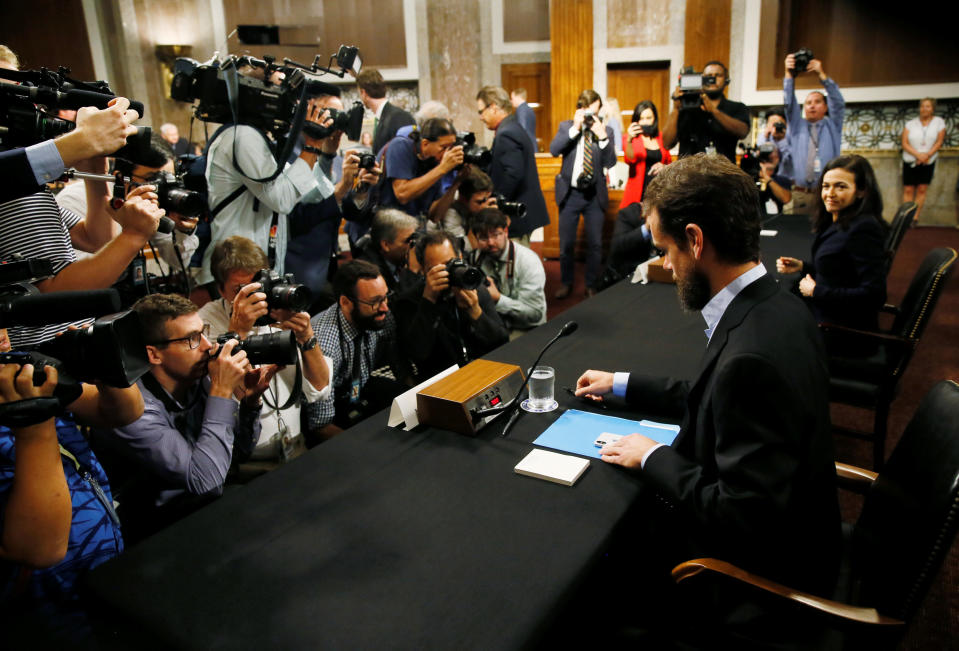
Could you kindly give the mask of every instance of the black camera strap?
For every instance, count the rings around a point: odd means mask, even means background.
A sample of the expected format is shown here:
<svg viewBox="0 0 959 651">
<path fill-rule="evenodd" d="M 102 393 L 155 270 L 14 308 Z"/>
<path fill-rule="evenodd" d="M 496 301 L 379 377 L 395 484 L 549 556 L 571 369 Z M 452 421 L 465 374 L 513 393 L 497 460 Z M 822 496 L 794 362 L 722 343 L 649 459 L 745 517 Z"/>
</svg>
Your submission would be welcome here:
<svg viewBox="0 0 959 651">
<path fill-rule="evenodd" d="M 286 410 L 293 406 L 295 403 L 299 401 L 302 395 L 302 384 L 303 380 L 301 364 L 299 355 L 297 355 L 295 366 L 295 375 L 294 384 L 289 397 L 282 406 L 278 406 L 274 403 L 271 403 L 266 394 L 263 395 L 263 399 L 266 405 L 279 416 L 279 412 Z M 279 395 L 278 390 L 270 390 L 275 395 Z"/>
</svg>

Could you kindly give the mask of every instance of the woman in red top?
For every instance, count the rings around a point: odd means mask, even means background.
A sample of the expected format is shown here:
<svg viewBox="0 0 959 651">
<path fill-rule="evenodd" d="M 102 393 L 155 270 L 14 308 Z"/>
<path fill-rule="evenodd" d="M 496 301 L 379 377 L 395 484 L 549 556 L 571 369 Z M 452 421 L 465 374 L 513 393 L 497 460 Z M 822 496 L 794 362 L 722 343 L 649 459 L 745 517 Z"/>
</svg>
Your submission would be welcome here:
<svg viewBox="0 0 959 651">
<path fill-rule="evenodd" d="M 620 210 L 631 204 L 640 202 L 645 188 L 651 178 L 660 172 L 663 166 L 671 162 L 669 151 L 664 147 L 662 137 L 658 127 L 658 112 L 653 102 L 646 100 L 636 105 L 627 132 L 623 134 L 624 158 L 629 168 L 629 175 L 620 206 Z"/>
</svg>

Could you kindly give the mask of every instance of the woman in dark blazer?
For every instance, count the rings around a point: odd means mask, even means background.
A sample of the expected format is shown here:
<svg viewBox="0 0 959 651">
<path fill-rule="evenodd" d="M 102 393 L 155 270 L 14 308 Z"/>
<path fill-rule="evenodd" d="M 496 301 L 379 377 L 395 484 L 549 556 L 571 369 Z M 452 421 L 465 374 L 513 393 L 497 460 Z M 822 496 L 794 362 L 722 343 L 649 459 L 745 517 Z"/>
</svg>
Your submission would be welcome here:
<svg viewBox="0 0 959 651">
<path fill-rule="evenodd" d="M 812 248 L 812 261 L 803 261 L 789 257 L 780 257 L 776 264 L 778 273 L 806 272 L 799 284 L 800 293 L 806 298 L 817 320 L 872 331 L 878 330 L 878 313 L 886 298 L 885 273 L 885 240 L 887 227 L 882 217 L 882 201 L 873 170 L 867 160 L 857 155 L 836 157 L 827 164 L 820 181 L 821 200 L 817 212 L 813 216 L 813 230 L 816 236 Z"/>
</svg>

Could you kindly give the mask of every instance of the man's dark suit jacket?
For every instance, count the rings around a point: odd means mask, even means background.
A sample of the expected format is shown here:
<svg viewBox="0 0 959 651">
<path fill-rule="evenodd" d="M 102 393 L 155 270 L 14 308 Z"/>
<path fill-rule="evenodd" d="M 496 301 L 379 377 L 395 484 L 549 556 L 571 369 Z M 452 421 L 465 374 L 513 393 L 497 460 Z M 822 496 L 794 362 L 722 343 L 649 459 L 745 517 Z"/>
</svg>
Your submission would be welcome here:
<svg viewBox="0 0 959 651">
<path fill-rule="evenodd" d="M 630 374 L 626 401 L 644 410 L 685 410 L 683 425 L 672 446 L 657 449 L 648 456 L 641 477 L 668 504 L 663 515 L 671 521 L 661 532 L 681 532 L 676 553 L 690 557 L 717 557 L 798 588 L 828 595 L 834 582 L 840 544 L 840 524 L 827 394 L 829 377 L 820 336 L 807 308 L 794 295 L 780 290 L 774 278 L 767 274 L 743 289 L 726 309 L 707 346 L 698 379 L 692 383 Z"/>
<path fill-rule="evenodd" d="M 387 102 L 383 107 L 381 116 L 378 122 L 372 145 L 372 149 L 373 153 L 378 153 L 386 143 L 395 137 L 397 130 L 404 126 L 411 125 L 415 125 L 415 121 L 412 115 L 406 111 Z"/>
<path fill-rule="evenodd" d="M 562 121 L 556 135 L 550 145 L 550 152 L 554 157 L 562 155 L 563 159 L 561 170 L 555 179 L 555 193 L 557 204 L 561 209 L 575 181 L 572 177 L 575 160 L 576 149 L 582 134 L 574 138 L 569 138 L 569 131 L 573 124 L 571 120 Z M 614 135 L 611 127 L 607 126 L 605 128 L 608 140 L 605 148 L 600 148 L 596 142 L 592 143 L 594 167 L 594 186 L 600 207 L 605 211 L 608 205 L 608 193 L 605 169 L 613 167 L 616 162 Z"/>
<path fill-rule="evenodd" d="M 515 108 L 515 113 L 518 121 L 529 136 L 534 146 L 533 148 L 534 152 L 540 150 L 536 141 L 536 120 L 534 111 L 525 101 Z"/>
<path fill-rule="evenodd" d="M 0 187 L 0 203 L 33 194 L 41 190 L 42 186 L 38 185 L 24 148 L 18 148 L 0 153 L 0 174 L 4 180 Z"/>
<path fill-rule="evenodd" d="M 536 167 L 534 145 L 513 114 L 503 119 L 497 128 L 491 152 L 490 176 L 496 192 L 501 193 L 509 202 L 519 202 L 525 204 L 528 210 L 524 219 L 512 219 L 509 229 L 509 237 L 520 237 L 550 222 Z"/>
</svg>

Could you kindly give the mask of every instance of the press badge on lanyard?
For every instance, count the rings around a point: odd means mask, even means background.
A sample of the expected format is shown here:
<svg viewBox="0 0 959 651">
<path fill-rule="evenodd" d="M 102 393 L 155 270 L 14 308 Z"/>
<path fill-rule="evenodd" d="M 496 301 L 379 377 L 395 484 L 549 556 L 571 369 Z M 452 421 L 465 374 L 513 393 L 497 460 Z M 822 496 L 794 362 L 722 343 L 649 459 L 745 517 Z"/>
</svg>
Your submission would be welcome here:
<svg viewBox="0 0 959 651">
<path fill-rule="evenodd" d="M 351 383 L 350 400 L 350 404 L 355 404 L 359 402 L 360 398 L 361 385 L 359 378 L 354 378 Z"/>
</svg>

